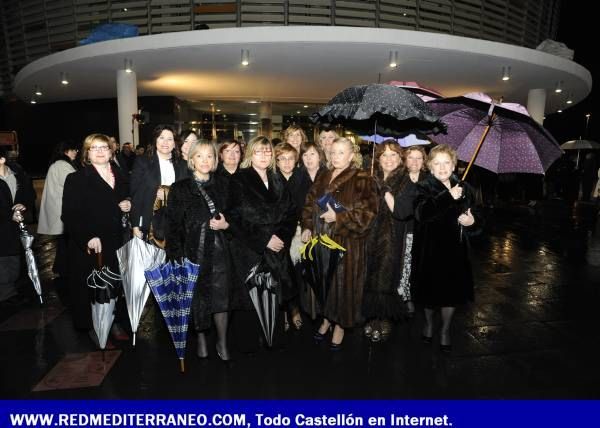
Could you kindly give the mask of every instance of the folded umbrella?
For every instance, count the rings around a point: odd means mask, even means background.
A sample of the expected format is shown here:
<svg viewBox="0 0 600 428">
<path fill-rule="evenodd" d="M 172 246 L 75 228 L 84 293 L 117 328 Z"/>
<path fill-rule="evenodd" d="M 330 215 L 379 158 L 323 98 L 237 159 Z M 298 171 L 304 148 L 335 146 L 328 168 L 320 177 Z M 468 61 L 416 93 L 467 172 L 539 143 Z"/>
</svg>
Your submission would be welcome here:
<svg viewBox="0 0 600 428">
<path fill-rule="evenodd" d="M 158 304 L 165 321 L 175 347 L 176 353 L 179 358 L 181 372 L 185 371 L 184 361 L 187 342 L 187 334 L 193 294 L 200 270 L 200 265 L 196 264 L 185 258 L 181 264 L 175 261 L 170 261 L 161 265 L 157 265 L 145 271 L 145 275 L 149 286 Z"/>
<path fill-rule="evenodd" d="M 114 320 L 114 313 L 116 301 L 120 292 L 121 282 L 121 278 L 119 274 L 112 271 L 107 266 L 103 266 L 102 259 L 102 253 L 97 253 L 97 268 L 94 268 L 88 277 L 86 282 L 90 293 L 90 299 L 91 305 L 93 326 L 97 336 L 101 349 L 105 349 L 110 329 Z"/>
<path fill-rule="evenodd" d="M 264 335 L 268 345 L 272 347 L 275 326 L 278 302 L 277 301 L 277 290 L 279 285 L 275 277 L 275 275 L 265 256 L 259 262 L 251 268 L 244 282 L 248 288 L 249 295 L 257 314 Z"/>
<path fill-rule="evenodd" d="M 32 244 L 35 238 L 27 230 L 22 220 L 18 224 L 20 235 L 20 239 L 24 249 L 28 275 L 32 282 L 35 290 L 42 304 L 43 304 L 41 283 L 37 266 L 32 248 Z"/>
<path fill-rule="evenodd" d="M 133 334 L 133 347 L 136 343 L 136 336 L 139 323 L 144 307 L 151 291 L 148 286 L 144 271 L 149 268 L 164 263 L 166 254 L 165 251 L 135 236 L 116 251 L 119 262 L 119 266 L 122 278 L 124 294 L 126 300 L 127 308 Z"/>
</svg>

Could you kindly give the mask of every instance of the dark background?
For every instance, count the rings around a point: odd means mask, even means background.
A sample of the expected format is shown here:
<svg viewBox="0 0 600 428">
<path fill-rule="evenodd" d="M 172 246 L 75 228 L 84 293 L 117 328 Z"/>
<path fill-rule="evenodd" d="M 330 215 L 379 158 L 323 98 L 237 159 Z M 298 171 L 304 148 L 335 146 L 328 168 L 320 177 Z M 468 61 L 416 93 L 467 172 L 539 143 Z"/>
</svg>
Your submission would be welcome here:
<svg viewBox="0 0 600 428">
<path fill-rule="evenodd" d="M 83 101 L 32 105 L 11 97 L 0 100 L 0 130 L 17 130 L 20 142 L 20 161 L 32 175 L 44 175 L 52 149 L 61 139 L 70 139 L 80 141 L 91 132 L 99 132 L 111 135 L 118 135 L 117 112 L 116 99 Z M 581 9 L 582 2 L 562 1 L 557 40 L 564 43 L 575 52 L 574 60 L 589 70 L 594 78 L 597 67 L 594 61 L 595 49 L 593 45 L 595 23 L 593 14 Z M 597 111 L 595 90 L 582 102 L 559 113 L 547 115 L 544 125 L 555 137 L 559 143 L 581 137 L 598 141 Z M 140 127 L 140 143 L 145 144 L 149 142 L 151 130 L 157 123 L 174 123 L 175 97 L 141 97 L 138 102 L 139 106 L 150 113 L 150 123 Z M 588 129 L 586 133 L 586 113 L 591 113 Z M 554 96 L 549 92 L 548 97 Z"/>
</svg>

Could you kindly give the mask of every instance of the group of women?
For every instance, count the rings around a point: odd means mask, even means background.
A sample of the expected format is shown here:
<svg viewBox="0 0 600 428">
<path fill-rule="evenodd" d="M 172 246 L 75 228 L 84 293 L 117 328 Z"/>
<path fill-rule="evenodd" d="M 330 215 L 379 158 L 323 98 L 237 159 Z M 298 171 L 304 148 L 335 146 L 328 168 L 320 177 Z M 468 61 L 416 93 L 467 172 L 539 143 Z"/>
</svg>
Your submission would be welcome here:
<svg viewBox="0 0 600 428">
<path fill-rule="evenodd" d="M 198 358 L 209 357 L 207 334 L 214 326 L 216 355 L 224 361 L 231 359 L 230 340 L 242 351 L 254 352 L 261 344 L 262 331 L 246 286 L 250 273 L 260 265 L 274 280 L 279 308 L 275 320 L 274 345 L 283 343 L 287 328 L 301 329 L 307 317 L 320 320 L 313 336 L 317 344 L 327 341 L 332 352 L 341 349 L 346 329 L 363 326 L 365 335 L 378 342 L 388 336 L 393 322 L 414 314 L 414 302 L 425 307 L 424 342 L 431 343 L 434 332 L 434 310 L 441 307 L 442 321 L 440 344 L 443 350 L 450 350 L 450 324 L 455 307 L 472 298 L 473 288 L 467 252 L 467 238 L 479 223 L 469 187 L 455 179 L 456 153 L 446 146 L 436 146 L 428 156 L 421 147 L 401 148 L 394 140 L 378 145 L 375 157 L 378 168 L 375 177 L 363 169 L 358 145 L 332 131 L 322 131 L 317 143 L 310 142 L 302 129 L 293 125 L 284 132 L 282 142 L 274 147 L 266 136 L 255 137 L 244 148 L 234 139 L 217 146 L 189 131 L 177 136 L 171 126 L 156 127 L 150 152 L 136 160 L 130 177 L 112 164 L 108 137 L 97 133 L 86 137 L 81 154 L 85 168 L 66 176 L 61 213 L 69 237 L 70 275 L 76 325 L 84 329 L 92 326 L 83 278 L 95 267 L 93 253 L 103 253 L 104 265 L 118 269 L 115 252 L 123 242 L 124 215 L 128 215 L 135 235 L 146 238 L 158 233 L 157 207 L 164 206 L 164 240 L 168 260 L 179 260 L 184 257 L 203 266 L 192 300 L 192 324 L 196 333 Z M 325 235 L 343 250 L 343 256 L 329 277 L 324 301 L 305 281 L 306 265 L 299 257 L 300 245 Z"/>
</svg>

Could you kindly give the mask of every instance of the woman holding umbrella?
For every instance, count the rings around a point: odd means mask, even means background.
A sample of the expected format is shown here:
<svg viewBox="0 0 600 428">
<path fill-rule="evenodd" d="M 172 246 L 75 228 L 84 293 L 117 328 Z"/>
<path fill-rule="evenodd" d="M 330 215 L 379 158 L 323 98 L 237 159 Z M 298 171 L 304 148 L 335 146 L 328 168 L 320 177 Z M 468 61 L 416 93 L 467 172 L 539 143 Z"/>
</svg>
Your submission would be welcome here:
<svg viewBox="0 0 600 428">
<path fill-rule="evenodd" d="M 330 169 L 317 177 L 315 182 L 308 194 L 302 216 L 302 240 L 307 243 L 313 235 L 326 234 L 334 241 L 346 249 L 346 253 L 336 268 L 331 284 L 326 285 L 328 289 L 322 309 L 324 320 L 314 335 L 315 342 L 322 342 L 331 325 L 335 324 L 330 350 L 340 350 L 345 329 L 362 323 L 362 300 L 366 271 L 364 267 L 366 260 L 366 240 L 369 228 L 378 211 L 378 199 L 375 181 L 367 172 L 360 170 L 361 160 L 358 146 L 346 138 L 337 138 L 332 145 L 330 155 Z M 322 211 L 318 203 L 319 198 L 330 195 L 334 204 L 341 204 L 342 208 L 336 212 L 328 202 L 326 211 Z"/>
<path fill-rule="evenodd" d="M 439 145 L 431 150 L 427 164 L 432 174 L 417 184 L 417 195 L 414 203 L 416 224 L 413 251 L 414 260 L 412 276 L 415 302 L 425 306 L 425 324 L 422 337 L 425 343 L 431 343 L 433 334 L 433 315 L 435 309 L 440 308 L 442 320 L 440 349 L 445 352 L 451 351 L 450 327 L 455 307 L 473 299 L 473 279 L 468 254 L 467 238 L 477 230 L 480 222 L 474 206 L 474 194 L 470 186 L 465 183 L 460 183 L 453 173 L 456 167 L 457 159 L 456 151 L 446 145 Z"/>
<path fill-rule="evenodd" d="M 166 250 L 168 259 L 178 261 L 185 257 L 202 267 L 194 292 L 192 303 L 192 312 L 198 340 L 197 356 L 205 359 L 208 355 L 205 331 L 210 327 L 211 317 L 215 324 L 217 335 L 216 352 L 221 360 L 226 361 L 230 359 L 227 342 L 228 313 L 230 309 L 231 286 L 229 252 L 223 231 L 230 227 L 223 213 L 228 197 L 228 183 L 226 179 L 215 174 L 217 163 L 217 150 L 214 144 L 199 140 L 189 147 L 188 167 L 193 172 L 193 176 L 174 183 L 169 193 L 167 208 L 167 221 Z"/>
<path fill-rule="evenodd" d="M 103 265 L 118 273 L 119 269 L 116 251 L 122 244 L 122 214 L 130 211 L 128 177 L 118 168 L 112 166 L 110 162 L 112 156 L 109 137 L 102 134 L 90 134 L 84 141 L 82 149 L 82 160 L 84 168 L 67 176 L 64 187 L 62 206 L 62 217 L 68 237 L 69 272 L 68 276 L 74 324 L 76 328 L 89 330 L 93 334 L 89 294 L 86 285 L 86 279 L 96 265 L 96 254 L 102 253 Z M 114 332 L 120 338 L 126 339 L 124 333 L 116 326 Z"/>
<path fill-rule="evenodd" d="M 253 279 L 248 276 L 252 269 L 260 264 L 267 266 L 268 275 L 276 284 L 277 301 L 281 304 L 293 296 L 295 291 L 290 271 L 288 250 L 296 227 L 295 209 L 291 196 L 284 180 L 275 170 L 274 149 L 269 139 L 263 136 L 257 136 L 248 143 L 239 171 L 231 177 L 230 186 L 231 198 L 229 208 L 225 213 L 230 225 L 229 230 L 233 237 L 231 250 L 239 287 L 247 288 L 249 283 L 253 283 Z M 234 323 L 239 329 L 236 341 L 242 350 L 248 352 L 257 351 L 259 328 L 256 315 L 251 312 L 253 303 L 246 292 L 244 301 L 240 302 L 241 306 L 248 310 L 236 312 Z M 279 342 L 283 329 L 282 314 L 277 310 L 276 319 L 268 322 L 274 322 L 275 342 Z"/>
<path fill-rule="evenodd" d="M 405 246 L 409 218 L 413 215 L 414 185 L 402 163 L 402 149 L 395 140 L 387 140 L 376 147 L 375 160 L 378 166 L 376 177 L 380 200 L 378 213 L 370 229 L 367 245 L 367 277 L 363 301 L 363 314 L 368 321 L 364 329 L 365 335 L 375 342 L 385 339 L 391 331 L 391 320 L 398 320 L 404 312 L 402 301 L 397 291 L 402 275 L 406 251 L 411 251 Z"/>
</svg>

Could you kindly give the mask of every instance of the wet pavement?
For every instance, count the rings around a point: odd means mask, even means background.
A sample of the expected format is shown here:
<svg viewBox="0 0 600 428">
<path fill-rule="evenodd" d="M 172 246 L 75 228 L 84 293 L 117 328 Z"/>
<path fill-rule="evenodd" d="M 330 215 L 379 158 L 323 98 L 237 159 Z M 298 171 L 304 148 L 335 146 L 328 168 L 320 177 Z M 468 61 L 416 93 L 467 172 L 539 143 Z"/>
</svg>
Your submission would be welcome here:
<svg viewBox="0 0 600 428">
<path fill-rule="evenodd" d="M 221 362 L 213 351 L 208 360 L 200 360 L 194 356 L 195 340 L 189 340 L 185 374 L 179 373 L 179 364 L 162 318 L 151 296 L 144 312 L 135 349 L 127 342 L 114 342 L 115 349 L 103 352 L 96 351 L 87 334 L 73 330 L 69 312 L 61 302 L 61 283 L 52 279 L 51 269 L 54 253 L 54 242 L 36 239 L 35 248 L 43 278 L 45 305 L 40 307 L 26 282 L 22 286 L 26 299 L 24 303 L 0 306 L 0 398 L 249 398 L 403 398 L 600 398 L 600 310 L 600 222 L 595 222 L 597 211 L 592 204 L 581 204 L 570 210 L 562 200 L 490 210 L 486 218 L 486 233 L 472 243 L 473 263 L 476 282 L 476 302 L 458 310 L 453 325 L 453 351 L 449 354 L 440 353 L 438 336 L 428 345 L 421 342 L 422 313 L 409 322 L 396 325 L 389 341 L 373 344 L 362 337 L 359 330 L 347 333 L 342 352 L 331 353 L 326 346 L 315 346 L 312 341 L 313 326 L 307 321 L 301 331 L 289 331 L 287 347 L 275 350 L 265 349 L 250 355 L 234 352 L 235 362 L 228 364 Z"/>
</svg>

